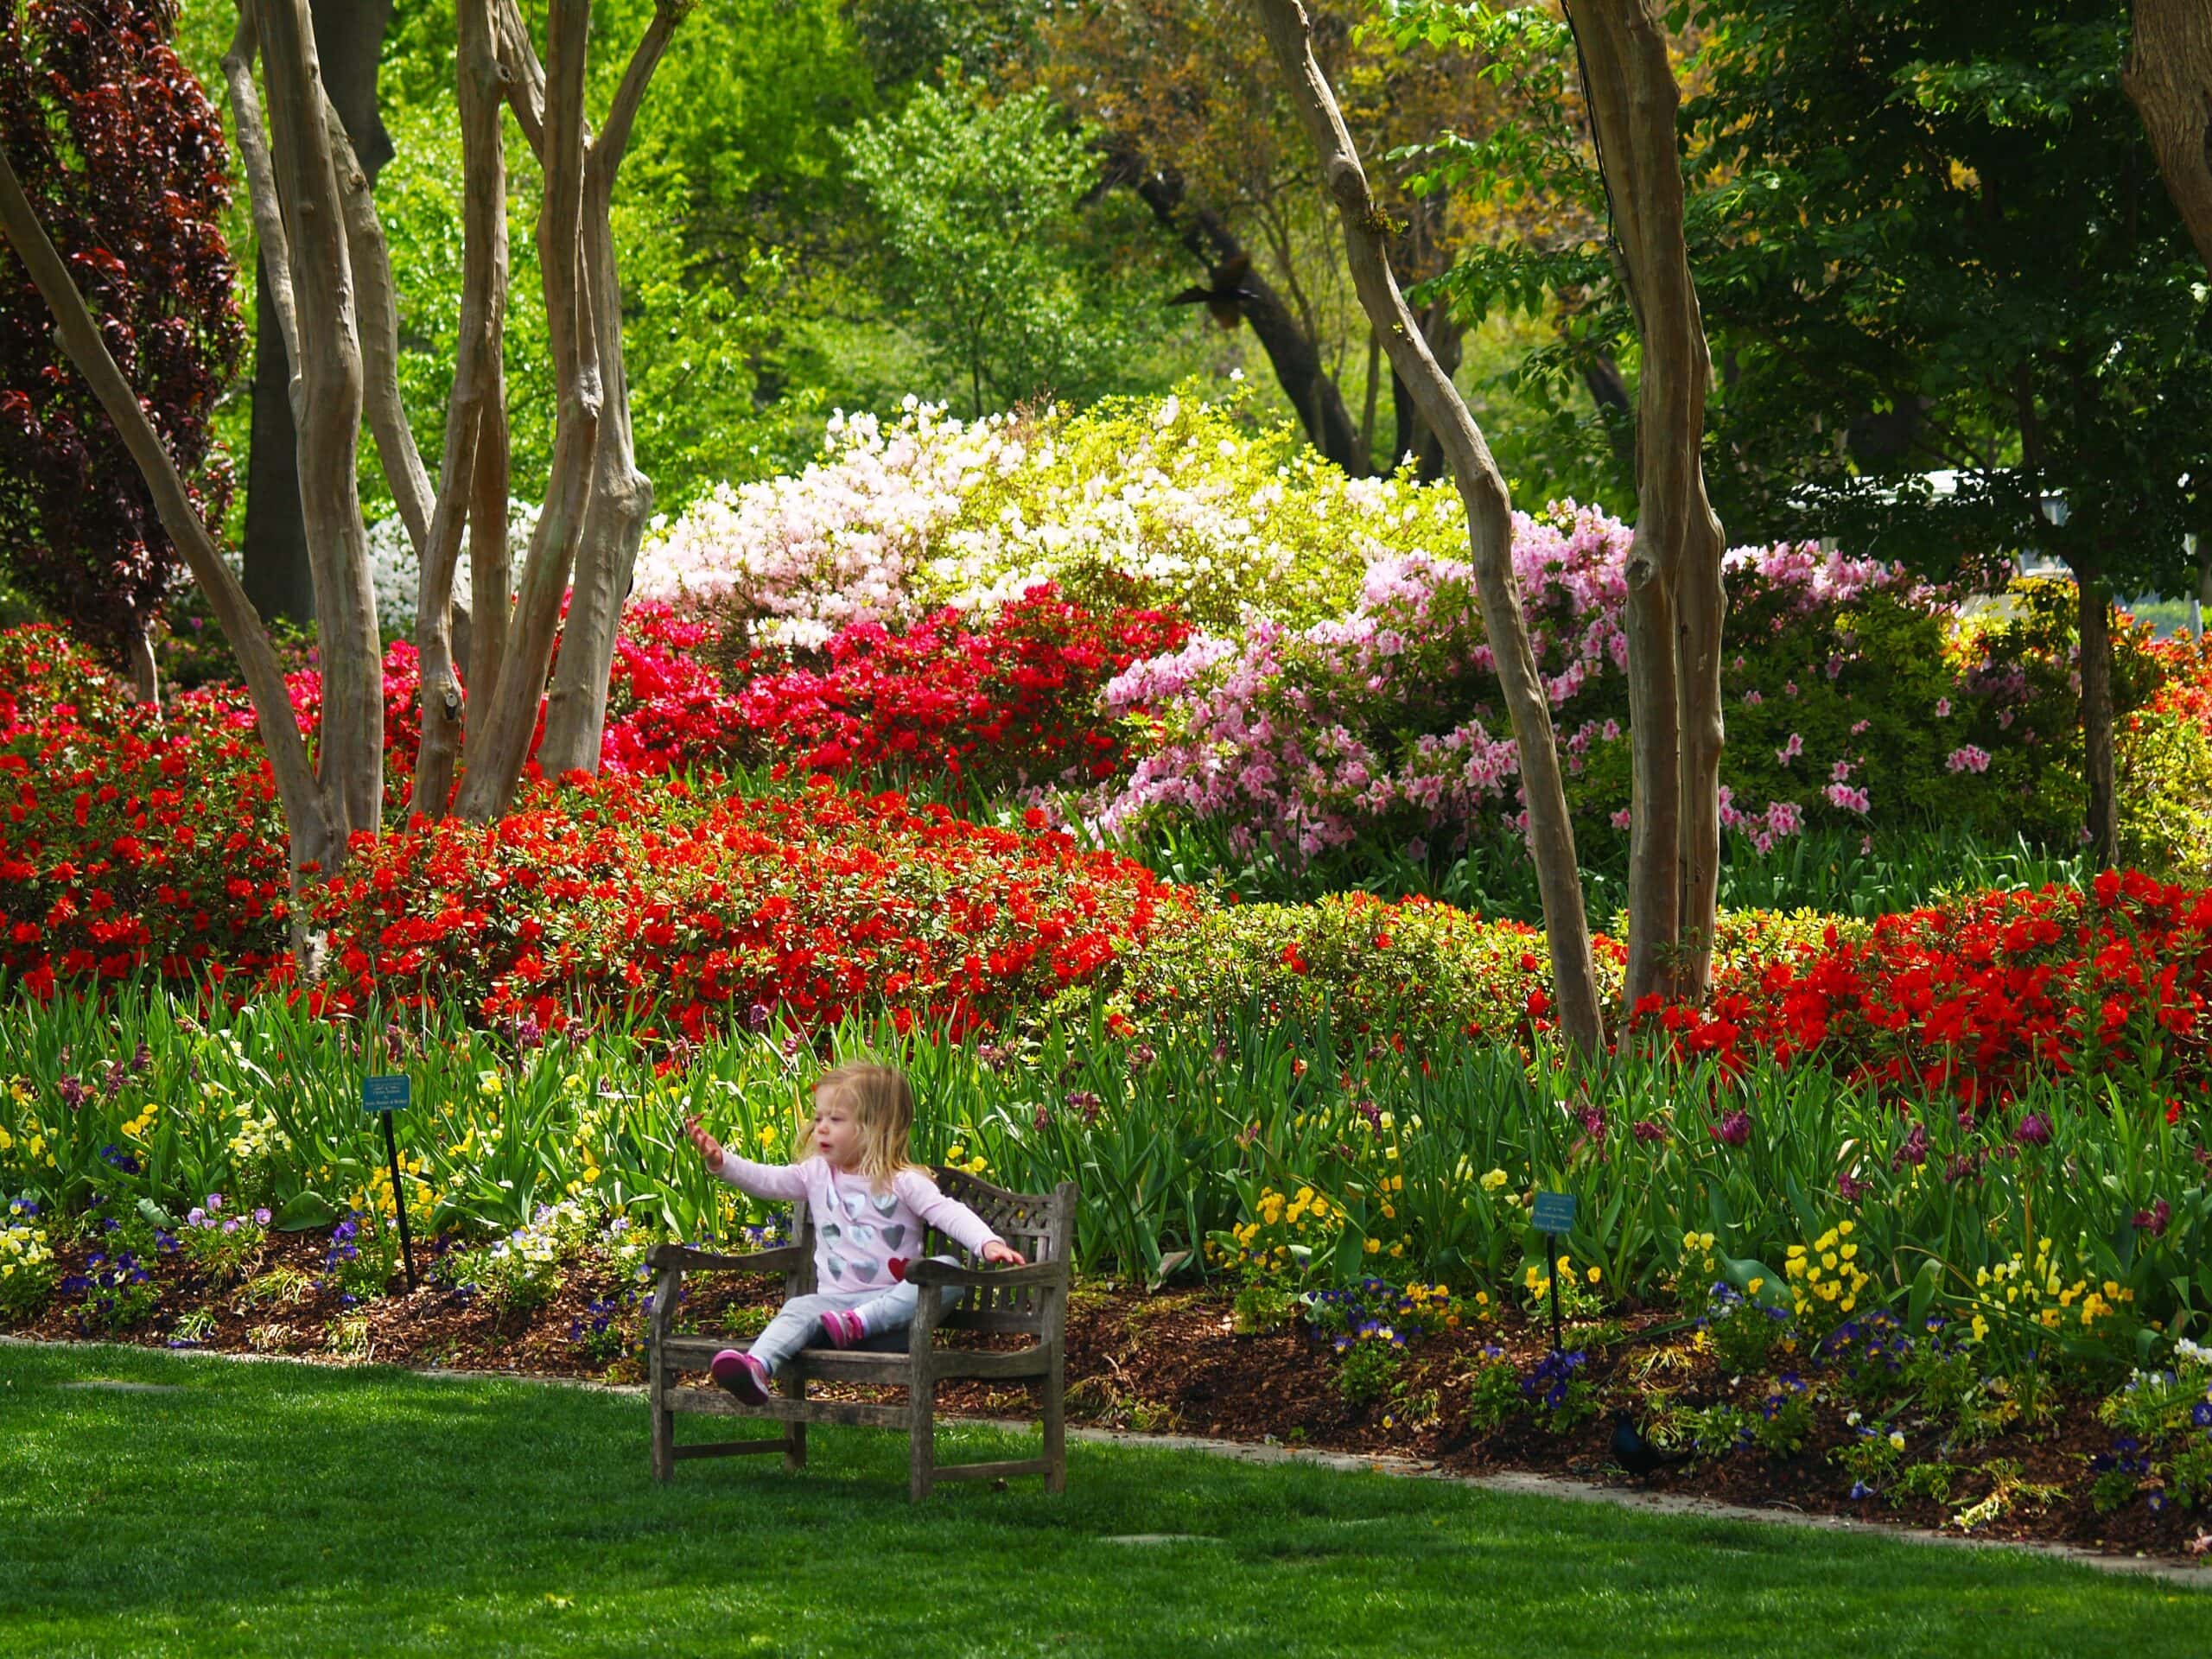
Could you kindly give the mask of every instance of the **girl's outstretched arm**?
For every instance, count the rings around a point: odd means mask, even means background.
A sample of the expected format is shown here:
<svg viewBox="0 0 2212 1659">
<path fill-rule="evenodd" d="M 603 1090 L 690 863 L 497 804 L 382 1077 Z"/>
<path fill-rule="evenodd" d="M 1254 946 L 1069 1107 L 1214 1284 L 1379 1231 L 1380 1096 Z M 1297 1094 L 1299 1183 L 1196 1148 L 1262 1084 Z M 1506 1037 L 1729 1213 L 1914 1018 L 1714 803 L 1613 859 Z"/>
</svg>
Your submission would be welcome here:
<svg viewBox="0 0 2212 1659">
<path fill-rule="evenodd" d="M 686 1131 L 709 1170 L 755 1198 L 794 1200 L 803 1199 L 808 1191 L 804 1166 L 811 1158 L 787 1166 L 757 1163 L 734 1154 L 717 1142 L 696 1116 L 686 1122 Z"/>
<path fill-rule="evenodd" d="M 971 1208 L 944 1194 L 925 1171 L 910 1168 L 901 1171 L 893 1181 L 896 1192 L 923 1221 L 983 1260 L 1022 1262 L 1021 1255 L 1006 1244 Z"/>
</svg>

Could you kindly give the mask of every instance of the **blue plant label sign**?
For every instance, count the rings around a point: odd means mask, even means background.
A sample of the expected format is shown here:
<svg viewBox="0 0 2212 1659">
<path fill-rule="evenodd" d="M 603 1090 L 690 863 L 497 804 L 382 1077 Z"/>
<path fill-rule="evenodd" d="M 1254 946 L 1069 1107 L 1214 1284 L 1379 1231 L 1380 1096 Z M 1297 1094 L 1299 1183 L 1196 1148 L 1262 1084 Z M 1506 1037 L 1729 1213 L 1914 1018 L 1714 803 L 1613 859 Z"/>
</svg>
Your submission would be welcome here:
<svg viewBox="0 0 2212 1659">
<path fill-rule="evenodd" d="M 404 1075 L 368 1077 L 363 1080 L 362 1099 L 365 1110 L 370 1113 L 386 1113 L 404 1109 L 410 1105 L 410 1079 Z"/>
<path fill-rule="evenodd" d="M 1554 1235 L 1563 1235 L 1572 1230 L 1575 1216 L 1577 1201 L 1573 1194 L 1539 1192 L 1535 1197 L 1532 1223 L 1539 1232 Z"/>
</svg>

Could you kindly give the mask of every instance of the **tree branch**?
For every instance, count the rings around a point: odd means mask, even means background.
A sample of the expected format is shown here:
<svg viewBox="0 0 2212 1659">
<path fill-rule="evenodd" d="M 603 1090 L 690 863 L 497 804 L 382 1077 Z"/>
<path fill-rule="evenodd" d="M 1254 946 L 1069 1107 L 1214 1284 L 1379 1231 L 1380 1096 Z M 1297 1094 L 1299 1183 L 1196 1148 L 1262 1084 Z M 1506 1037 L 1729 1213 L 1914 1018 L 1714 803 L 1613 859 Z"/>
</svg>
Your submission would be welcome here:
<svg viewBox="0 0 2212 1659">
<path fill-rule="evenodd" d="M 463 531 L 470 516 L 480 467 L 496 465 L 500 481 L 495 530 L 505 543 L 505 423 L 489 419 L 486 407 L 500 385 L 499 358 L 508 270 L 505 164 L 500 130 L 500 77 L 490 0 L 460 0 L 456 60 L 464 178 L 464 265 L 454 376 L 450 393 L 439 493 L 419 567 L 416 621 L 421 734 L 410 803 L 415 813 L 442 817 L 449 800 L 461 743 L 464 702 L 455 677 L 451 621 L 454 585 Z M 484 451 L 494 442 L 503 448 L 496 462 Z"/>
<path fill-rule="evenodd" d="M 232 123 L 247 175 L 249 203 L 260 247 L 263 276 L 284 343 L 289 367 L 288 396 L 296 426 L 301 416 L 303 394 L 296 314 L 289 270 L 289 243 L 258 97 L 251 73 L 258 43 L 251 0 L 237 0 L 238 22 L 230 49 L 222 61 L 232 111 Z"/>
<path fill-rule="evenodd" d="M 630 60 L 609 105 L 604 124 L 590 142 L 586 189 L 589 190 L 596 175 L 603 192 L 609 190 L 626 149 L 637 111 L 676 28 L 695 6 L 696 0 L 657 0 L 655 11 Z"/>
<path fill-rule="evenodd" d="M 1511 562 L 1512 518 L 1507 490 L 1481 433 L 1403 301 L 1389 262 L 1386 245 L 1397 229 L 1375 200 L 1333 94 L 1313 57 L 1308 17 L 1298 0 L 1254 0 L 1262 27 L 1321 164 L 1321 180 L 1339 210 L 1356 289 L 1399 375 L 1406 381 L 1429 429 L 1440 442 L 1466 510 L 1478 602 L 1516 743 L 1531 855 L 1537 870 L 1561 1028 L 1582 1055 L 1593 1058 L 1604 1052 L 1604 1027 L 1574 844 L 1549 708 L 1535 660 Z"/>
<path fill-rule="evenodd" d="M 115 425 L 149 489 L 163 527 L 184 556 L 240 664 L 285 811 L 295 877 L 307 866 L 334 869 L 344 858 L 345 845 L 325 811 L 312 763 L 291 706 L 284 674 L 258 613 L 192 506 L 183 482 L 130 383 L 117 365 L 64 262 L 44 230 L 0 145 L 0 226 L 28 269 L 35 284 L 55 316 L 63 346 Z"/>
<path fill-rule="evenodd" d="M 533 155 L 543 164 L 547 93 L 545 72 L 538 58 L 516 0 L 497 0 L 496 24 L 502 84 L 508 104 Z"/>
<path fill-rule="evenodd" d="M 424 559 L 435 505 L 433 491 L 401 398 L 397 379 L 397 320 L 388 245 L 377 213 L 367 175 L 359 163 L 335 108 L 325 96 L 323 106 L 357 298 L 357 319 L 362 357 L 365 413 L 396 504 L 420 563 Z"/>
</svg>

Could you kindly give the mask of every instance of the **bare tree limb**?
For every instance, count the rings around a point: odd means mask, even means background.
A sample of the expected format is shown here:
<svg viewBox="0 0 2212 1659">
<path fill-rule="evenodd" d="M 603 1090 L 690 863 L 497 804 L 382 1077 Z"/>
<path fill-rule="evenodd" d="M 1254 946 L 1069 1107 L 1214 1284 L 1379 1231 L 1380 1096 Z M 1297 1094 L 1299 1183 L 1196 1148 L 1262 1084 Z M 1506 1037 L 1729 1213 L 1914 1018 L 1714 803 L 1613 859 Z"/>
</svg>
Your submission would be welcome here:
<svg viewBox="0 0 2212 1659">
<path fill-rule="evenodd" d="M 493 524 L 505 546 L 505 423 L 488 420 L 486 407 L 501 380 L 499 364 L 508 273 L 505 161 L 500 130 L 501 86 L 490 0 L 460 0 L 457 16 L 456 86 L 462 130 L 464 256 L 455 371 L 449 401 L 439 493 L 419 570 L 416 632 L 422 734 L 410 799 L 414 812 L 438 817 L 447 810 L 461 747 L 464 702 L 455 676 L 451 621 L 454 585 L 463 528 L 470 517 L 480 468 L 496 465 L 501 485 Z M 496 463 L 482 454 L 487 435 L 502 447 Z"/>
<path fill-rule="evenodd" d="M 525 141 L 540 162 L 543 164 L 547 93 L 545 72 L 537 57 L 527 27 L 516 0 L 499 0 L 496 19 L 503 87 Z"/>
<path fill-rule="evenodd" d="M 315 577 L 322 687 L 320 775 L 328 813 L 343 831 L 375 831 L 380 826 L 384 785 L 382 672 L 366 537 L 358 494 L 357 455 L 363 408 L 363 374 L 353 302 L 353 280 L 307 0 L 259 0 L 256 12 L 267 79 L 273 172 L 290 231 L 289 259 L 301 342 L 302 410 L 297 425 L 301 496 Z"/>
<path fill-rule="evenodd" d="M 192 506 L 183 482 L 132 387 L 117 365 L 64 262 L 44 230 L 0 145 L 0 226 L 55 316 L 64 348 L 115 424 L 149 489 L 163 527 L 182 554 L 240 664 L 285 812 L 295 889 L 302 871 L 335 871 L 346 860 L 346 840 L 327 816 L 304 740 L 293 712 L 283 672 L 260 617 Z"/>
<path fill-rule="evenodd" d="M 603 125 L 590 142 L 587 166 L 587 189 L 591 188 L 593 174 L 601 176 L 600 189 L 609 192 L 626 152 L 639 107 L 677 26 L 694 8 L 697 0 L 657 0 L 655 12 L 638 44 L 613 97 Z"/>
<path fill-rule="evenodd" d="M 677 25 L 690 9 L 691 0 L 662 0 L 638 45 L 586 160 L 582 213 L 587 304 L 594 323 L 603 402 L 594 462 L 594 480 L 575 564 L 572 598 L 547 703 L 540 761 L 548 772 L 597 771 L 604 726 L 607 689 L 619 618 L 653 499 L 651 482 L 636 466 L 621 332 L 621 300 L 616 250 L 611 224 L 611 195 L 638 108 Z"/>
<path fill-rule="evenodd" d="M 222 61 L 232 110 L 232 125 L 246 170 L 250 207 L 260 246 L 263 279 L 279 323 L 289 368 L 287 391 L 296 424 L 301 416 L 302 397 L 297 320 L 289 271 L 289 242 L 251 67 L 258 48 L 252 0 L 237 0 L 238 22 L 231 47 Z"/>
<path fill-rule="evenodd" d="M 1321 177 L 1343 222 L 1354 285 L 1396 372 L 1410 387 L 1427 427 L 1439 437 L 1466 510 L 1478 603 L 1516 742 L 1530 847 L 1542 897 L 1560 1027 L 1586 1058 L 1603 1053 L 1605 1035 L 1580 874 L 1549 708 L 1535 661 L 1510 556 L 1512 526 L 1507 487 L 1464 400 L 1439 366 L 1398 289 L 1389 262 L 1387 243 L 1396 229 L 1375 200 L 1333 94 L 1313 57 L 1309 19 L 1298 0 L 1254 0 L 1260 21 L 1320 162 Z"/>
<path fill-rule="evenodd" d="M 370 180 L 358 161 L 337 111 L 326 95 L 323 106 L 355 288 L 366 416 L 397 506 L 419 563 L 425 559 L 435 504 L 433 490 L 402 401 L 397 379 L 397 320 L 388 245 L 372 200 Z"/>
<path fill-rule="evenodd" d="M 544 195 L 538 220 L 537 240 L 558 394 L 556 434 L 548 492 L 527 556 L 505 658 L 487 705 L 467 732 L 464 776 L 454 807 L 461 817 L 480 821 L 499 817 L 511 804 L 537 718 L 563 598 L 573 566 L 592 482 L 601 407 L 594 322 L 582 290 L 582 213 L 585 145 L 583 96 L 590 0 L 553 0 L 548 38 L 543 159 Z"/>
</svg>

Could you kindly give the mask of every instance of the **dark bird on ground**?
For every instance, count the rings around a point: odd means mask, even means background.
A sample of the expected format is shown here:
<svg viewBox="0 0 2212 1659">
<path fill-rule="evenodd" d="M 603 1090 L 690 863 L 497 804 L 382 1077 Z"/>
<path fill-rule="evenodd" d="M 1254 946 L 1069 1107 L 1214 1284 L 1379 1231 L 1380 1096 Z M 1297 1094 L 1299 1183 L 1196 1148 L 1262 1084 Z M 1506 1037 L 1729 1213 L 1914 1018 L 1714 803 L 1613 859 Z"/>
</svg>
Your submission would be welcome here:
<svg viewBox="0 0 2212 1659">
<path fill-rule="evenodd" d="M 1249 285 L 1250 262 L 1249 255 L 1239 254 L 1211 270 L 1208 285 L 1192 285 L 1165 302 L 1171 305 L 1204 303 L 1215 321 L 1224 329 L 1234 329 L 1243 317 L 1243 305 L 1258 300 L 1261 295 Z"/>
<path fill-rule="evenodd" d="M 1631 1474 L 1644 1478 L 1659 1471 L 1685 1462 L 1694 1454 L 1692 1449 L 1670 1453 L 1663 1452 L 1649 1441 L 1637 1427 L 1632 1414 L 1625 1408 L 1617 1411 L 1610 1447 L 1616 1460 Z"/>
</svg>

